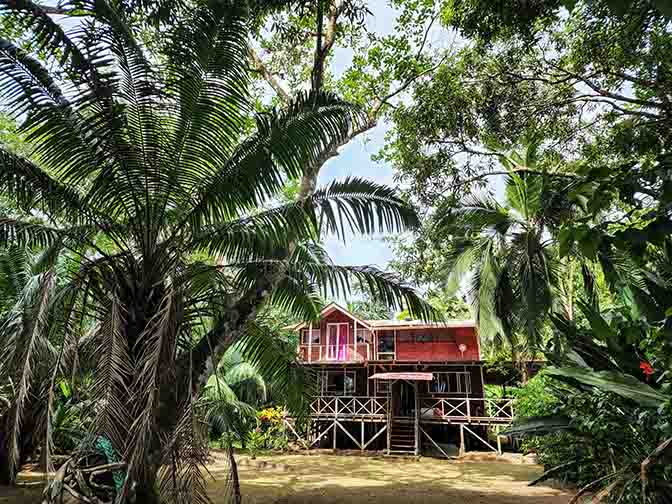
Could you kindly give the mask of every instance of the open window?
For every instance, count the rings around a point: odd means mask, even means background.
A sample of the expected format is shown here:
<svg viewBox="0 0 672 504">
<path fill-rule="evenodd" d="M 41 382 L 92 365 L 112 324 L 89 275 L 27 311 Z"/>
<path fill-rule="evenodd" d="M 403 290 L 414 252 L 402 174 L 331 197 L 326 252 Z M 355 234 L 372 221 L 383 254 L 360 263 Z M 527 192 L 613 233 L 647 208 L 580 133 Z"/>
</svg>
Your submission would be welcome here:
<svg viewBox="0 0 672 504">
<path fill-rule="evenodd" d="M 447 395 L 454 394 L 471 394 L 471 374 L 468 372 L 440 372 L 435 374 L 432 382 L 430 385 L 430 391 L 434 394 L 443 394 Z"/>
<path fill-rule="evenodd" d="M 341 370 L 324 370 L 322 376 L 322 393 L 325 395 L 341 396 L 348 395 L 356 395 L 356 371 L 352 370 L 343 369 Z"/>
<path fill-rule="evenodd" d="M 319 328 L 317 329 L 303 329 L 301 332 L 301 344 L 306 345 L 312 344 L 315 345 L 319 345 L 321 341 L 320 330 Z"/>
<path fill-rule="evenodd" d="M 378 358 L 381 360 L 394 360 L 395 356 L 395 343 L 394 334 L 385 333 L 378 336 Z"/>
<path fill-rule="evenodd" d="M 371 334 L 369 330 L 367 329 L 362 328 L 358 328 L 356 332 L 356 343 L 359 344 L 369 343 L 370 342 Z"/>
</svg>

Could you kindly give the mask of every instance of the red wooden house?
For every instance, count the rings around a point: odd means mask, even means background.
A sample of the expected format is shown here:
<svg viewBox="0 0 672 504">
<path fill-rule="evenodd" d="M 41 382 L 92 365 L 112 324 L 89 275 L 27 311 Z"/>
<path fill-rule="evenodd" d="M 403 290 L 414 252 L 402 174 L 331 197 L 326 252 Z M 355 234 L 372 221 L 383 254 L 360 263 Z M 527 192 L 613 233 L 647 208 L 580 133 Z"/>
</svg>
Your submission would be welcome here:
<svg viewBox="0 0 672 504">
<path fill-rule="evenodd" d="M 419 321 L 379 320 L 362 320 L 334 302 L 323 309 L 318 322 L 299 324 L 293 328 L 299 332 L 299 357 L 301 365 L 313 368 L 318 378 L 319 395 L 312 404 L 311 413 L 314 429 L 309 441 L 311 446 L 328 444 L 334 448 L 348 447 L 384 449 L 388 452 L 408 452 L 418 454 L 425 450 L 447 456 L 447 446 L 454 444 L 465 450 L 465 432 L 495 450 L 486 439 L 484 425 L 510 423 L 513 415 L 511 400 L 489 400 L 484 397 L 483 365 L 475 322 L 469 320 L 428 323 Z"/>
</svg>

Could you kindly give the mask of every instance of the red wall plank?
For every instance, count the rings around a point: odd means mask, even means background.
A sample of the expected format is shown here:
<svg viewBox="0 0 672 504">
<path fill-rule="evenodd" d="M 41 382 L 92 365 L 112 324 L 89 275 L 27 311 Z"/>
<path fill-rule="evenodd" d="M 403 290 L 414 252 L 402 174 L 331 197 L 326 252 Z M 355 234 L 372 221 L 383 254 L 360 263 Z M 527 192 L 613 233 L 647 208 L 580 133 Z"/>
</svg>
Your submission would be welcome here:
<svg viewBox="0 0 672 504">
<path fill-rule="evenodd" d="M 440 328 L 436 329 L 397 330 L 397 361 L 468 361 L 479 360 L 477 339 L 474 328 Z M 431 336 L 431 341 L 416 341 L 416 336 Z M 460 343 L 467 346 L 464 353 L 460 352 L 459 347 Z"/>
</svg>

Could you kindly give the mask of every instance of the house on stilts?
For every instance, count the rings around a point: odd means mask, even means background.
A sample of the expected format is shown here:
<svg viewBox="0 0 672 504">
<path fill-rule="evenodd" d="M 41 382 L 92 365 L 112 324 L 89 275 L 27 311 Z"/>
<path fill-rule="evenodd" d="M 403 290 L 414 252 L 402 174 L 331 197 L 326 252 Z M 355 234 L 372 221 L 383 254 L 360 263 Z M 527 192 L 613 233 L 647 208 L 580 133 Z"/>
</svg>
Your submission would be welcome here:
<svg viewBox="0 0 672 504">
<path fill-rule="evenodd" d="M 322 310 L 319 321 L 299 324 L 292 329 L 299 333 L 299 365 L 311 367 L 318 380 L 318 393 L 310 405 L 310 427 L 307 439 L 303 439 L 306 446 L 339 449 L 379 450 L 389 454 L 429 454 L 448 457 L 455 448 L 462 454 L 469 449 L 488 449 L 501 452 L 500 438 L 488 439 L 488 426 L 494 426 L 496 431 L 512 422 L 514 414 L 513 399 L 490 399 L 485 397 L 483 364 L 478 333 L 474 321 L 449 321 L 441 323 L 414 321 L 360 319 L 334 302 Z"/>
</svg>

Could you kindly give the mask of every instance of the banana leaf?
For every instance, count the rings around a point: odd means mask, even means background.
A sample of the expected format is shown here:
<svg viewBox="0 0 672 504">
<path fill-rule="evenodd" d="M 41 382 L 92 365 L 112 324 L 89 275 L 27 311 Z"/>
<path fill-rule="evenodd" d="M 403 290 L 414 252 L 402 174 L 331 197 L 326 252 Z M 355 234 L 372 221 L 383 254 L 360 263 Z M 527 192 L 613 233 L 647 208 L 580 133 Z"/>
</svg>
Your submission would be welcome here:
<svg viewBox="0 0 672 504">
<path fill-rule="evenodd" d="M 564 381 L 575 382 L 595 387 L 614 393 L 631 400 L 643 406 L 655 408 L 659 407 L 670 398 L 650 386 L 640 381 L 636 378 L 630 375 L 611 371 L 594 371 L 581 368 L 574 368 L 570 367 L 560 368 L 551 368 L 546 369 L 546 375 L 555 377 Z"/>
<path fill-rule="evenodd" d="M 520 437 L 527 436 L 538 436 L 560 431 L 571 430 L 570 418 L 562 415 L 550 415 L 544 416 L 529 417 L 519 422 L 517 422 L 508 429 L 500 434 L 504 436 Z"/>
</svg>

